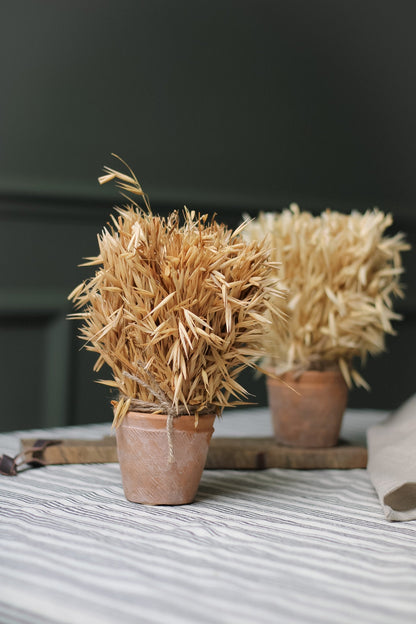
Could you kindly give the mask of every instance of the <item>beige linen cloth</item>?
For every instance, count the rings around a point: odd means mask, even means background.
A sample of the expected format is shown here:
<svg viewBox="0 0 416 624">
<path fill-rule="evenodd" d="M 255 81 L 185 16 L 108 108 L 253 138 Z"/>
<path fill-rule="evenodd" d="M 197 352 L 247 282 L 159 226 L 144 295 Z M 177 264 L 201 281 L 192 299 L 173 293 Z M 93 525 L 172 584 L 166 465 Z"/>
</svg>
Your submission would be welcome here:
<svg viewBox="0 0 416 624">
<path fill-rule="evenodd" d="M 416 519 L 416 395 L 413 395 L 383 423 L 370 427 L 367 433 L 368 458 L 367 469 L 372 482 L 381 502 L 386 518 L 391 521 L 406 521 Z"/>
</svg>

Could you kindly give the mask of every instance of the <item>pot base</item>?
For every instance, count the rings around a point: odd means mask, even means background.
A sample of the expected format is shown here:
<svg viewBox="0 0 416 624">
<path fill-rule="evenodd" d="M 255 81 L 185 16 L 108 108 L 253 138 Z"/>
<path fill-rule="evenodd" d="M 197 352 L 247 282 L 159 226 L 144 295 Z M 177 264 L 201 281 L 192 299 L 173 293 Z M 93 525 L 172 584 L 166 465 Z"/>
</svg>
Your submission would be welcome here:
<svg viewBox="0 0 416 624">
<path fill-rule="evenodd" d="M 267 378 L 267 387 L 275 438 L 280 444 L 308 448 L 323 448 L 336 446 L 348 397 L 348 388 L 340 371 L 330 371 L 307 371 L 298 377 L 291 373 L 287 373 L 281 376 L 281 381 L 271 378 Z"/>
<path fill-rule="evenodd" d="M 150 505 L 179 505 L 191 503 L 195 498 L 206 460 L 210 438 L 213 432 L 214 415 L 200 416 L 197 429 L 194 416 L 181 416 L 174 418 L 172 437 L 174 457 L 173 461 L 169 463 L 169 446 L 166 426 L 167 422 L 167 415 L 129 412 L 116 430 L 117 450 L 125 495 L 128 501 Z"/>
</svg>

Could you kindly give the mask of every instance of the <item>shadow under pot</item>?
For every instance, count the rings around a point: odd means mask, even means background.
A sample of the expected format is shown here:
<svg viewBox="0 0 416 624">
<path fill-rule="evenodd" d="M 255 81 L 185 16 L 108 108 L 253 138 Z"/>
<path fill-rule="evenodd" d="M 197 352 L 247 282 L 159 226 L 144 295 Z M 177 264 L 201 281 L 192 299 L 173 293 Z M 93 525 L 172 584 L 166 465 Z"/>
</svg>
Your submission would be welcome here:
<svg viewBox="0 0 416 624">
<path fill-rule="evenodd" d="M 323 448 L 337 445 L 348 396 L 348 387 L 340 371 L 335 369 L 326 371 L 306 371 L 298 376 L 291 372 L 283 374 L 277 379 L 267 376 L 267 389 L 273 427 L 276 441 L 284 445 L 308 448 Z"/>
<path fill-rule="evenodd" d="M 133 412 L 128 412 L 116 430 L 117 450 L 124 492 L 128 501 L 151 505 L 178 505 L 191 503 L 195 498 L 206 461 L 210 439 L 214 430 L 213 423 L 216 416 L 212 415 L 199 416 L 197 427 L 194 416 L 187 415 L 175 417 L 173 421 L 172 439 L 173 461 L 169 462 L 169 441 L 167 429 L 167 416 L 160 414 Z"/>
</svg>

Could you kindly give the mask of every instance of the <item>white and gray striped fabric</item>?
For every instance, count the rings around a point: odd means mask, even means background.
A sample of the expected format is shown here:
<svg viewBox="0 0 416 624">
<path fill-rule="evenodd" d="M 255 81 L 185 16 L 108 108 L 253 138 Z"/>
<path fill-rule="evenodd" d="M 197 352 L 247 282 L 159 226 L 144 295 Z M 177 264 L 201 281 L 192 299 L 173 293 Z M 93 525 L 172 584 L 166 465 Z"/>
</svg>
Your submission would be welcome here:
<svg viewBox="0 0 416 624">
<path fill-rule="evenodd" d="M 196 503 L 180 507 L 150 507 L 130 503 L 124 498 L 118 464 L 54 466 L 27 471 L 15 477 L 0 477 L 1 508 L 0 513 L 0 624 L 167 624 L 358 623 L 391 624 L 416 622 L 416 522 L 390 523 L 386 521 L 366 470 L 334 470 L 300 471 L 276 469 L 261 471 L 204 471 Z M 230 412 L 217 424 L 217 435 L 268 435 L 270 428 L 268 409 Z M 379 412 L 348 412 L 345 418 L 343 436 L 353 441 L 364 441 L 366 428 L 386 415 Z M 35 436 L 98 438 L 109 432 L 109 424 L 29 432 Z M 19 437 L 28 437 L 28 432 L 0 435 L 0 452 L 17 453 Z"/>
</svg>

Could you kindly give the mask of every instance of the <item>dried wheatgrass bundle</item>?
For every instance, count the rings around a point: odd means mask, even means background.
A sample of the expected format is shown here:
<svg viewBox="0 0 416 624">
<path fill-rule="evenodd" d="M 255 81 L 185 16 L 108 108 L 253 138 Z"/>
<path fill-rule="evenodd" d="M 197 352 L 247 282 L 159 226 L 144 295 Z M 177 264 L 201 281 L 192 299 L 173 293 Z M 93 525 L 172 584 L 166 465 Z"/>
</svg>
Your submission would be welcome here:
<svg viewBox="0 0 416 624">
<path fill-rule="evenodd" d="M 77 287 L 69 297 L 81 311 L 71 317 L 84 320 L 80 337 L 86 341 L 86 348 L 99 354 L 94 369 L 98 372 L 105 362 L 112 369 L 113 379 L 101 382 L 119 390 L 120 398 L 116 404 L 114 425 L 118 425 L 129 409 L 167 413 L 174 416 L 184 414 L 220 413 L 224 407 L 237 404 L 248 394 L 236 379 L 239 373 L 262 355 L 262 338 L 267 324 L 280 315 L 280 292 L 276 284 L 276 263 L 270 261 L 270 249 L 266 243 L 245 242 L 240 235 L 245 226 L 233 231 L 213 220 L 184 209 L 182 220 L 176 211 L 166 218 L 153 215 L 149 203 L 133 173 L 126 175 L 105 167 L 106 175 L 99 179 L 103 183 L 115 179 L 122 190 L 140 195 L 145 202 L 145 210 L 130 200 L 130 205 L 120 209 L 99 237 L 99 256 L 88 259 L 87 265 L 99 266 L 94 276 Z"/>
<path fill-rule="evenodd" d="M 280 213 L 263 213 L 249 223 L 244 234 L 249 241 L 262 240 L 267 236 L 271 242 L 274 260 L 280 262 L 279 279 L 288 292 L 285 311 L 288 317 L 287 325 L 273 322 L 265 338 L 265 347 L 269 351 L 265 364 L 279 374 L 291 370 L 299 373 L 307 369 L 324 370 L 339 366 L 349 387 L 354 383 L 367 388 L 367 383 L 353 367 L 353 359 L 359 357 L 364 365 L 368 353 L 375 355 L 385 350 L 384 333 L 395 334 L 391 321 L 402 318 L 393 311 L 393 297 L 404 297 L 399 278 L 402 273 L 401 252 L 410 248 L 400 233 L 392 237 L 385 236 L 384 232 L 392 223 L 392 217 L 376 209 L 361 214 L 356 212 L 346 215 L 328 210 L 315 217 L 309 213 L 300 211 L 296 204 Z"/>
</svg>

